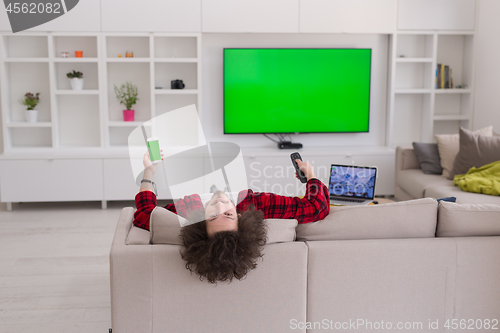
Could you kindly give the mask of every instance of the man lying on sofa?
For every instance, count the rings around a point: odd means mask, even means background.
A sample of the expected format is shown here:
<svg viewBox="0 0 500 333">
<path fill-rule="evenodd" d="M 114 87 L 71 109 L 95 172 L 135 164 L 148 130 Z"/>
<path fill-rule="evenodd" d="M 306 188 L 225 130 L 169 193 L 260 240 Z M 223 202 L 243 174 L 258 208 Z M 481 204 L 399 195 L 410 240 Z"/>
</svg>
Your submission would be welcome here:
<svg viewBox="0 0 500 333">
<path fill-rule="evenodd" d="M 183 245 L 181 256 L 186 262 L 186 268 L 198 274 L 201 281 L 205 278 L 212 283 L 219 281 L 230 281 L 234 278 L 241 280 L 249 271 L 257 266 L 257 259 L 262 256 L 262 249 L 266 242 L 266 230 L 263 220 L 268 218 L 287 219 L 297 219 L 299 223 L 315 222 L 324 218 L 328 215 L 330 207 L 328 188 L 315 176 L 312 164 L 296 160 L 301 170 L 307 178 L 306 192 L 304 198 L 281 196 L 273 193 L 255 192 L 251 190 L 240 191 L 236 207 L 224 192 L 217 191 L 204 207 L 198 194 L 187 196 L 173 204 L 168 204 L 163 208 L 194 221 L 202 221 L 182 227 L 181 238 Z M 140 191 L 135 198 L 137 210 L 134 215 L 134 226 L 149 230 L 150 215 L 157 203 L 151 182 L 157 166 L 151 162 L 147 152 L 143 160 L 145 171 Z"/>
</svg>

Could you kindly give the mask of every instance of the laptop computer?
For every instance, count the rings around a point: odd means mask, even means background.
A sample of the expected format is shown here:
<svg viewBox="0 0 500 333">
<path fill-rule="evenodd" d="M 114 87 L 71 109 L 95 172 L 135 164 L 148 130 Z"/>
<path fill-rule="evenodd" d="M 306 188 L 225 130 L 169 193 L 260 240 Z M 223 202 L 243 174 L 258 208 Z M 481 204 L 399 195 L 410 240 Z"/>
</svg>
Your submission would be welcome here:
<svg viewBox="0 0 500 333">
<path fill-rule="evenodd" d="M 373 202 L 375 190 L 375 183 L 377 175 L 377 167 L 353 166 L 332 164 L 331 166 L 329 183 L 330 203 L 334 205 L 365 205 Z"/>
</svg>

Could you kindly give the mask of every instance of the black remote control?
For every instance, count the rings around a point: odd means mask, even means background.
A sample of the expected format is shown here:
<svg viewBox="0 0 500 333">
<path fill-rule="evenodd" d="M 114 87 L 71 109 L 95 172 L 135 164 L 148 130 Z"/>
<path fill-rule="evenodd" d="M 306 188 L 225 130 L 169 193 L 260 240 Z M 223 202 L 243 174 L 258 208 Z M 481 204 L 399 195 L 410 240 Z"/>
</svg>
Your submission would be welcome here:
<svg viewBox="0 0 500 333">
<path fill-rule="evenodd" d="M 303 172 L 299 169 L 298 164 L 294 161 L 297 159 L 301 160 L 302 161 L 301 155 L 297 152 L 290 154 L 292 162 L 292 163 L 299 178 L 299 179 L 302 183 L 306 183 L 307 181 L 307 179 Z"/>
</svg>

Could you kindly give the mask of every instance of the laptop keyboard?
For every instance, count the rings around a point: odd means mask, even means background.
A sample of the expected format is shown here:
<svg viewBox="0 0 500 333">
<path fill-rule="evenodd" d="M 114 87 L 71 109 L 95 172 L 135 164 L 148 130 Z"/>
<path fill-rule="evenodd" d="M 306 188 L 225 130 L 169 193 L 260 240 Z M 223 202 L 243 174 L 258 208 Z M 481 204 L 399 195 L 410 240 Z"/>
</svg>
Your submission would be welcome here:
<svg viewBox="0 0 500 333">
<path fill-rule="evenodd" d="M 364 199 L 359 199 L 343 198 L 334 198 L 333 200 L 337 201 L 354 202 L 362 202 L 366 200 Z"/>
</svg>

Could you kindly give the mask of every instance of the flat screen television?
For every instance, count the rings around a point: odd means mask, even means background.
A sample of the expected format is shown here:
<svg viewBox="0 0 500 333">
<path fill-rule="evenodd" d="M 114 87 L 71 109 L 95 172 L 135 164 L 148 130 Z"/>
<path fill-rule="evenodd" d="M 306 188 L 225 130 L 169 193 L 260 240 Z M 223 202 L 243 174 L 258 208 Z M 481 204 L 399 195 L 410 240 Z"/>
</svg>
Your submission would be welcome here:
<svg viewBox="0 0 500 333">
<path fill-rule="evenodd" d="M 253 48 L 224 48 L 224 134 L 272 133 L 304 133 L 369 132 L 371 57 L 371 49 L 329 49 Z"/>
</svg>

